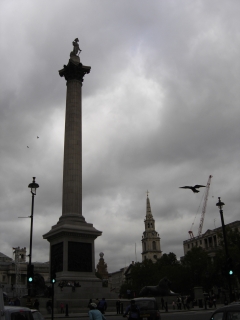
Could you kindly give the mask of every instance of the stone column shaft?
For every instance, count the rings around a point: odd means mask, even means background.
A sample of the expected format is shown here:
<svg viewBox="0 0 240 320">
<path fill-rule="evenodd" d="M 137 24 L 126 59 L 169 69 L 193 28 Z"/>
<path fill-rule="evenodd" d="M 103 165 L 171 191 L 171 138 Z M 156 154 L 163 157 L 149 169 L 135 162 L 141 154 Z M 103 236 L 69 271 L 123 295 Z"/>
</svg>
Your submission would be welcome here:
<svg viewBox="0 0 240 320">
<path fill-rule="evenodd" d="M 76 214 L 82 216 L 82 146 L 82 108 L 81 103 L 82 99 L 81 94 L 81 88 L 82 84 L 80 80 L 68 80 L 67 83 L 66 112 L 65 131 L 64 154 L 63 177 L 63 185 L 62 208 L 62 215 L 72 215 Z"/>
</svg>

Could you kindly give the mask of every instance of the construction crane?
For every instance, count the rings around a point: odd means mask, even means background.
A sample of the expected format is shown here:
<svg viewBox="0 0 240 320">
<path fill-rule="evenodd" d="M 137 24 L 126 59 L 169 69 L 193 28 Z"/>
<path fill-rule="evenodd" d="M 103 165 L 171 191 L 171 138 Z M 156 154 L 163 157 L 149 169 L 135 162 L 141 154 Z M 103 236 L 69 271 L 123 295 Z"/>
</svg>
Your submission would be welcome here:
<svg viewBox="0 0 240 320">
<path fill-rule="evenodd" d="M 205 191 L 204 197 L 204 201 L 202 209 L 202 213 L 201 215 L 200 222 L 198 230 L 198 236 L 201 236 L 202 232 L 203 224 L 206 210 L 208 198 L 210 186 L 211 181 L 212 177 L 212 175 L 210 175 L 208 179 L 208 180 Z M 193 232 L 191 231 L 187 232 L 189 233 L 191 239 L 194 238 Z"/>
</svg>

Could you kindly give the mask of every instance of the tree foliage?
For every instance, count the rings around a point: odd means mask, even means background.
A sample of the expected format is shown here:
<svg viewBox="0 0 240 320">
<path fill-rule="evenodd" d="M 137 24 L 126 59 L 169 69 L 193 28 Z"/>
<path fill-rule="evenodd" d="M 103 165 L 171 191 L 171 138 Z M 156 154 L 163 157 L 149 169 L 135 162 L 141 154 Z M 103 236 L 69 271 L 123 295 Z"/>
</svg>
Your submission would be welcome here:
<svg viewBox="0 0 240 320">
<path fill-rule="evenodd" d="M 209 257 L 208 252 L 201 247 L 194 247 L 179 261 L 174 253 L 164 254 L 154 263 L 150 260 L 146 259 L 141 263 L 136 263 L 131 270 L 131 281 L 123 285 L 121 291 L 123 295 L 127 288 L 133 291 L 138 295 L 141 289 L 145 286 L 156 286 L 162 278 L 166 277 L 172 282 L 170 289 L 176 293 L 185 294 L 191 294 L 194 287 L 199 286 L 203 287 L 205 292 L 209 292 L 213 287 L 224 288 L 228 287 L 227 277 L 223 273 L 223 268 L 226 264 L 225 246 L 221 232 L 218 236 L 220 246 L 218 246 L 214 257 Z M 234 272 L 234 276 L 231 276 L 232 285 L 236 288 L 239 284 L 240 280 L 240 233 L 237 228 L 236 230 L 227 228 L 226 233 L 229 255 L 233 259 Z"/>
</svg>

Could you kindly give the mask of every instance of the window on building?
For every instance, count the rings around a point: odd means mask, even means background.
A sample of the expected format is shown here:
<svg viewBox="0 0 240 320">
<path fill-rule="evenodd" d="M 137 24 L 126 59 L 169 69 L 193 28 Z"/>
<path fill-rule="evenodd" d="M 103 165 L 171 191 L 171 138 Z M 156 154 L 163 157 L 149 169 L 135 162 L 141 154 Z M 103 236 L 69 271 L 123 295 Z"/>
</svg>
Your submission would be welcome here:
<svg viewBox="0 0 240 320">
<path fill-rule="evenodd" d="M 189 250 L 190 246 L 188 243 L 188 248 Z"/>
<path fill-rule="evenodd" d="M 204 239 L 205 248 L 208 248 L 208 244 L 207 239 Z"/>
<path fill-rule="evenodd" d="M 208 242 L 209 240 L 209 247 L 212 247 L 213 245 L 212 237 L 209 237 Z"/>
<path fill-rule="evenodd" d="M 153 250 L 156 250 L 156 242 L 154 240 L 152 243 Z"/>
<path fill-rule="evenodd" d="M 214 247 L 217 247 L 217 238 L 215 234 L 213 237 Z"/>
<path fill-rule="evenodd" d="M 153 259 L 157 259 L 157 255 L 152 256 L 155 258 Z"/>
<path fill-rule="evenodd" d="M 200 240 L 200 245 L 202 245 L 202 240 Z"/>
</svg>

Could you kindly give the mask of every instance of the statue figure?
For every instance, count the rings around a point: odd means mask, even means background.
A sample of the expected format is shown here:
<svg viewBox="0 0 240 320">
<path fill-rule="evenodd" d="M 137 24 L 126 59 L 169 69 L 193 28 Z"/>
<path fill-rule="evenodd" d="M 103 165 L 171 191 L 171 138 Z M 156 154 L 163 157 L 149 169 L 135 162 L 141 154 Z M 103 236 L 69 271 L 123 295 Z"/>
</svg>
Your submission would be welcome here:
<svg viewBox="0 0 240 320">
<path fill-rule="evenodd" d="M 70 57 L 74 56 L 78 56 L 82 50 L 80 50 L 78 42 L 79 42 L 79 39 L 77 38 L 72 42 L 73 46 L 73 51 L 70 53 Z"/>
<path fill-rule="evenodd" d="M 171 284 L 170 280 L 168 278 L 164 277 L 164 278 L 160 280 L 159 284 L 156 286 L 146 286 L 142 288 L 139 294 L 139 296 L 143 297 L 144 296 L 149 296 L 153 297 L 158 296 L 169 296 L 180 295 L 177 293 L 175 293 L 171 291 L 169 287 Z"/>
</svg>

